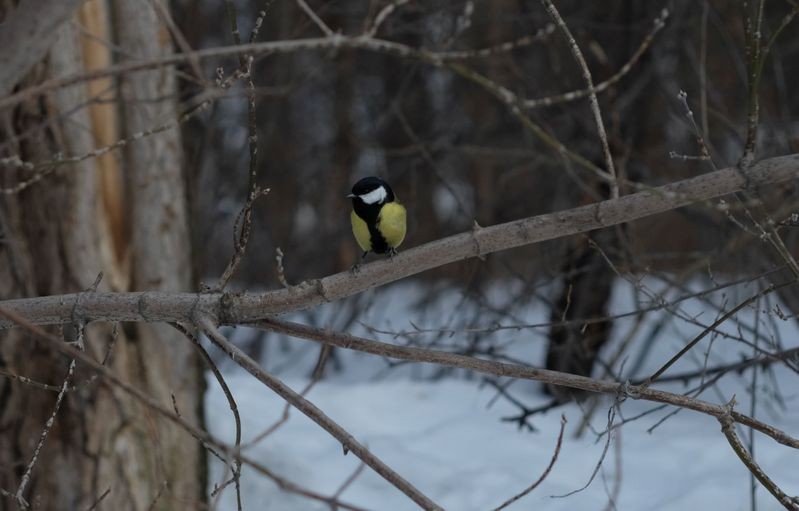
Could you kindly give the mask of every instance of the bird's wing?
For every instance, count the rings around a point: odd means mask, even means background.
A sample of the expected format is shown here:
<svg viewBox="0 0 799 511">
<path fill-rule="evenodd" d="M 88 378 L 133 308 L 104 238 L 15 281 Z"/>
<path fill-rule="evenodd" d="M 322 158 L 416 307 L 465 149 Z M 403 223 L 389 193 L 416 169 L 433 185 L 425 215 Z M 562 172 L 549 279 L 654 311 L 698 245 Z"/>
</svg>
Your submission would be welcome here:
<svg viewBox="0 0 799 511">
<path fill-rule="evenodd" d="M 366 222 L 362 219 L 353 210 L 351 213 L 351 218 L 352 230 L 358 244 L 364 252 L 370 251 L 371 249 L 370 233 Z"/>
</svg>

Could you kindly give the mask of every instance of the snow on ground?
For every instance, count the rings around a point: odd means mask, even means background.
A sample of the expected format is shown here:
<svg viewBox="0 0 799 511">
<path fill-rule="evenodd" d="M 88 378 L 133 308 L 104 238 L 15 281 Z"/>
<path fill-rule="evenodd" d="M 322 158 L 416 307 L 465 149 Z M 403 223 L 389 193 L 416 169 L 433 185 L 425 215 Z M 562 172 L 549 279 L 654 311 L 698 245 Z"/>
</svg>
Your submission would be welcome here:
<svg viewBox="0 0 799 511">
<path fill-rule="evenodd" d="M 448 510 L 487 510 L 495 507 L 536 480 L 551 460 L 562 413 L 569 419 L 559 460 L 546 480 L 533 492 L 507 509 L 578 510 L 609 510 L 609 496 L 620 483 L 615 510 L 749 510 L 749 474 L 726 442 L 715 419 L 684 409 L 650 432 L 646 431 L 672 410 L 661 410 L 623 426 L 614 437 L 602 468 L 588 489 L 565 498 L 554 498 L 586 485 L 605 446 L 591 431 L 577 439 L 574 434 L 585 414 L 574 404 L 532 418 L 538 432 L 521 431 L 500 419 L 518 411 L 477 378 L 461 372 L 431 381 L 436 368 L 405 365 L 386 372 L 386 362 L 373 356 L 338 351 L 341 371 L 332 371 L 306 396 L 420 490 Z M 412 305 L 423 297 L 421 289 L 405 285 L 381 290 L 363 298 L 362 323 L 395 331 L 413 329 L 408 321 L 421 328 L 488 325 L 505 315 L 502 324 L 546 322 L 546 309 L 540 305 L 519 303 L 507 287 L 481 305 L 447 290 L 420 311 Z M 287 424 L 245 452 L 288 480 L 326 495 L 333 495 L 360 463 L 353 454 L 344 455 L 340 444 L 299 412 L 293 410 Z M 241 412 L 245 443 L 279 419 L 284 407 L 282 400 L 247 374 L 225 363 L 224 370 Z M 796 437 L 799 433 L 796 375 L 783 367 L 770 374 L 759 372 L 757 416 Z M 262 354 L 264 366 L 299 391 L 307 384 L 319 347 L 304 341 L 271 338 Z M 272 509 L 284 511 L 329 510 L 327 505 L 281 491 L 272 482 L 245 466 L 242 484 L 244 509 Z M 342 501 L 373 510 L 412 510 L 418 507 L 367 467 L 341 495 Z M 789 495 L 799 495 L 799 453 L 757 434 L 754 455 L 764 469 Z M 674 321 L 661 329 L 648 356 L 640 362 L 637 377 L 651 373 L 703 328 L 686 321 Z M 759 318 L 758 332 L 786 347 L 799 346 L 794 325 L 766 313 L 774 303 L 760 302 L 758 314 L 752 307 L 741 313 L 741 325 L 729 324 L 727 332 L 746 335 Z M 738 360 L 752 348 L 720 336 L 705 340 L 670 372 L 700 368 L 710 343 L 709 364 Z M 226 399 L 211 376 L 205 405 L 209 430 L 215 437 L 233 443 L 234 424 Z M 505 343 L 509 354 L 539 364 L 543 353 L 542 337 L 527 330 L 490 333 L 492 340 Z M 736 393 L 739 411 L 749 412 L 750 370 L 741 376 L 729 375 L 701 398 L 720 404 Z M 680 314 L 708 325 L 719 314 L 696 298 L 680 304 Z M 348 305 L 330 304 L 314 317 L 295 315 L 294 320 L 335 326 Z M 635 310 L 633 286 L 623 281 L 614 289 L 613 313 Z M 531 408 L 546 402 L 535 383 L 517 382 L 510 389 Z M 727 303 L 728 309 L 755 291 L 750 284 L 714 295 L 716 303 Z M 622 417 L 632 417 L 655 406 L 651 403 L 627 400 L 621 406 Z M 604 430 L 611 401 L 606 398 L 590 420 L 595 430 Z M 779 509 L 776 501 L 761 487 L 756 489 L 759 510 Z M 643 345 L 651 328 L 664 314 L 652 313 L 641 329 L 636 345 Z M 219 509 L 236 510 L 234 490 L 230 486 L 221 496 Z M 370 333 L 359 323 L 349 331 L 402 344 L 404 340 Z M 221 463 L 211 459 L 211 485 L 225 478 Z M 613 328 L 616 341 L 625 335 L 633 320 L 622 320 Z M 688 390 L 680 383 L 662 387 L 679 393 Z M 634 348 L 624 364 L 639 364 Z M 442 338 L 449 345 L 456 345 L 463 335 Z M 784 405 L 773 398 L 775 379 Z M 658 282 L 644 282 L 645 289 L 658 289 Z"/>
</svg>

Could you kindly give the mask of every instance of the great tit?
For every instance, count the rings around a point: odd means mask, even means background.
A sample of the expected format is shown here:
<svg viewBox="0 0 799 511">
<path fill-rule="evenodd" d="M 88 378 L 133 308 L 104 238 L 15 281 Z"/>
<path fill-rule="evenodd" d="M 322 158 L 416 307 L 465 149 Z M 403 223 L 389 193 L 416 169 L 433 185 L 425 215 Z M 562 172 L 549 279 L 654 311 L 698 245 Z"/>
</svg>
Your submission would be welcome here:
<svg viewBox="0 0 799 511">
<path fill-rule="evenodd" d="M 367 177 L 360 180 L 353 186 L 352 191 L 347 197 L 352 199 L 353 209 L 350 216 L 353 233 L 358 244 L 363 251 L 362 260 L 370 251 L 380 254 L 387 253 L 390 257 L 396 254 L 396 248 L 403 242 L 406 232 L 406 208 L 398 202 L 390 186 L 383 180 L 377 177 Z"/>
</svg>

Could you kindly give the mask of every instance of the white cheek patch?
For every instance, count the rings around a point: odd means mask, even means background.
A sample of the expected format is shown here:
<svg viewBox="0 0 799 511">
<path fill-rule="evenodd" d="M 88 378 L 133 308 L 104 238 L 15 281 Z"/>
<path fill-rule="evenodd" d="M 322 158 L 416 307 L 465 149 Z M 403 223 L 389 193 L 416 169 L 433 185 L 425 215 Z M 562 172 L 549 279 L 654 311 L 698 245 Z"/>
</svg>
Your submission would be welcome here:
<svg viewBox="0 0 799 511">
<path fill-rule="evenodd" d="M 362 201 L 366 204 L 370 205 L 383 202 L 387 196 L 387 191 L 383 186 L 379 186 L 379 187 L 372 191 L 366 194 L 359 196 Z"/>
</svg>

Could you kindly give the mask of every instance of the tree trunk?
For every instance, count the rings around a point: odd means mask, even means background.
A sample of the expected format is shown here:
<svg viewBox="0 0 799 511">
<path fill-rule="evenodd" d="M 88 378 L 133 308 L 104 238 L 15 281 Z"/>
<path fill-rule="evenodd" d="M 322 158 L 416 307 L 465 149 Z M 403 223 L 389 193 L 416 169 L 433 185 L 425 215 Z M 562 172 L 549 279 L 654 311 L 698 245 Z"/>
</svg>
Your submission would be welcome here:
<svg viewBox="0 0 799 511">
<path fill-rule="evenodd" d="M 33 509 L 69 510 L 90 508 L 108 490 L 98 508 L 120 510 L 159 509 L 194 509 L 203 498 L 205 466 L 202 451 L 196 441 L 122 393 L 78 367 L 35 464 L 30 464 L 59 392 L 7 377 L 9 373 L 60 388 L 70 363 L 20 330 L 0 333 L 0 467 L 0 489 L 12 495 L 18 492 Z M 116 171 L 114 161 L 93 159 L 64 167 L 17 195 L 0 195 L 0 295 L 1 299 L 88 290 L 102 270 L 101 290 L 125 290 L 128 281 L 138 290 L 184 290 L 192 288 L 184 186 L 181 171 L 179 131 L 175 130 L 132 143 L 124 155 L 114 155 L 128 179 L 123 191 L 119 180 L 106 179 Z M 173 396 L 183 418 L 200 423 L 202 384 L 200 365 L 191 345 L 166 327 L 146 326 L 123 329 L 94 323 L 86 328 L 84 348 L 96 359 L 110 365 L 118 375 L 171 407 Z M 110 116 L 85 107 L 88 98 L 85 85 L 61 89 L 43 101 L 32 100 L 0 118 L 2 157 L 13 154 L 32 162 L 52 159 L 54 154 L 78 155 L 92 151 Z M 120 123 L 127 135 L 174 117 L 174 80 L 170 71 L 152 71 L 121 81 L 126 110 Z M 121 2 L 116 11 L 125 19 L 118 43 L 137 57 L 154 58 L 169 50 L 154 14 L 148 5 L 126 6 Z M 28 85 L 50 78 L 84 72 L 89 58 L 74 24 L 63 24 L 45 63 L 37 65 L 26 79 Z M 30 172 L 0 171 L 0 186 L 7 187 L 25 179 Z M 8 495 L 0 497 L 0 509 L 17 509 L 18 503 Z M 132 236 L 131 264 L 126 263 L 124 236 Z M 76 326 L 64 330 L 65 340 L 75 340 Z M 119 222 L 123 213 L 129 217 L 126 230 Z M 92 7 L 104 11 L 102 2 L 93 0 Z M 161 100 L 155 103 L 135 101 L 144 98 Z M 75 312 L 76 324 L 81 323 L 79 306 Z M 95 12 L 94 22 L 108 22 Z"/>
</svg>

